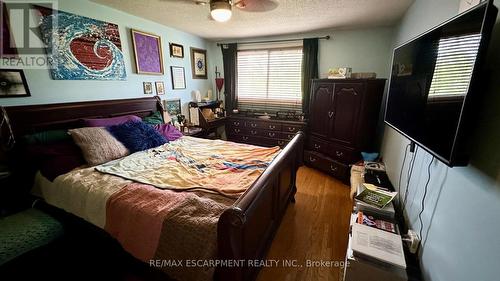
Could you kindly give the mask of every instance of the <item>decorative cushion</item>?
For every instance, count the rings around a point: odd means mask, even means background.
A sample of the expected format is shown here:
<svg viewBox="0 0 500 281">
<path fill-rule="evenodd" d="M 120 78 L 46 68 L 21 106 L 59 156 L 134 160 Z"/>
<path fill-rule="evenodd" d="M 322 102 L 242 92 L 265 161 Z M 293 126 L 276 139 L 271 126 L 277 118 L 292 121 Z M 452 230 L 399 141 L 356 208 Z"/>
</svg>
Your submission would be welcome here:
<svg viewBox="0 0 500 281">
<path fill-rule="evenodd" d="M 119 158 L 123 157 L 129 154 L 129 152 L 125 146 L 111 135 L 105 128 L 97 127 L 88 127 L 84 128 L 72 129 L 69 132 L 75 142 L 80 148 L 87 163 L 91 165 L 97 165 Z"/>
<path fill-rule="evenodd" d="M 82 122 L 83 120 L 84 127 L 104 127 L 122 124 L 127 122 L 130 121 L 141 121 L 141 118 L 137 116 L 133 115 L 124 115 L 126 116 L 121 116 L 109 118 L 87 119 L 83 119 Z"/>
<path fill-rule="evenodd" d="M 49 131 L 44 131 L 37 133 L 26 135 L 23 138 L 26 144 L 48 144 L 56 142 L 65 141 L 71 140 L 71 136 L 67 133 L 67 130 L 47 130 Z"/>
<path fill-rule="evenodd" d="M 163 116 L 161 111 L 156 111 L 156 112 L 149 116 L 145 117 L 142 119 L 144 123 L 152 125 L 163 124 L 164 124 Z"/>
<path fill-rule="evenodd" d="M 168 142 L 166 138 L 159 133 L 153 128 L 149 125 L 142 122 L 136 122 L 132 121 L 123 124 L 107 127 L 108 131 L 128 148 L 131 153 L 157 147 L 164 144 Z"/>
<path fill-rule="evenodd" d="M 29 209 L 7 217 L 0 218 L 0 265 L 5 263 L 25 253 L 45 245 L 55 240 L 64 234 L 64 230 L 62 224 L 50 216 L 36 209 Z"/>
<path fill-rule="evenodd" d="M 52 181 L 58 176 L 66 173 L 78 167 L 86 164 L 86 162 L 79 147 L 71 140 L 69 141 L 41 145 L 41 144 L 30 145 L 26 149 L 28 158 L 35 162 L 36 168 L 40 171 L 43 176 Z"/>
<path fill-rule="evenodd" d="M 169 141 L 174 141 L 183 136 L 183 134 L 174 126 L 170 124 L 163 124 L 159 125 L 154 125 L 153 128 L 157 131 Z"/>
</svg>

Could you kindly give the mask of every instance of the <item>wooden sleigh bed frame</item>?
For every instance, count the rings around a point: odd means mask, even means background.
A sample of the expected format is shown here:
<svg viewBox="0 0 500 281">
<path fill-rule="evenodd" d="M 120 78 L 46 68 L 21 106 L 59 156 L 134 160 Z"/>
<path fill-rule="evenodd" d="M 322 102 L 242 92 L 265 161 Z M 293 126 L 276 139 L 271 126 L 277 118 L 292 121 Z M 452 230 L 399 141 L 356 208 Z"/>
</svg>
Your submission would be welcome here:
<svg viewBox="0 0 500 281">
<path fill-rule="evenodd" d="M 266 258 L 266 254 L 288 205 L 294 198 L 296 191 L 296 174 L 300 162 L 304 139 L 303 133 L 299 132 L 274 160 L 271 164 L 263 173 L 234 204 L 221 215 L 218 224 L 218 250 L 217 259 L 224 260 L 262 260 Z M 158 97 L 145 98 L 68 103 L 41 105 L 5 107 L 15 136 L 19 137 L 26 134 L 52 129 L 66 129 L 80 127 L 80 118 L 104 118 L 132 114 L 142 117 L 147 116 L 158 110 L 162 110 L 162 105 Z M 255 280 L 260 268 L 251 266 L 241 267 L 217 267 L 213 280 L 242 281 Z"/>
</svg>

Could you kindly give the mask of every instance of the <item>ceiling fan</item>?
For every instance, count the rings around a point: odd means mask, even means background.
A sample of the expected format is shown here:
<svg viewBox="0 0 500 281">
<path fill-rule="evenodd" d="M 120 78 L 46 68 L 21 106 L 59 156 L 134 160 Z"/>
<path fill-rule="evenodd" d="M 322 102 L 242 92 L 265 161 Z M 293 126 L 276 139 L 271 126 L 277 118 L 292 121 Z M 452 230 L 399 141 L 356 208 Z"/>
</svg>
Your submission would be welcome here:
<svg viewBox="0 0 500 281">
<path fill-rule="evenodd" d="M 220 22 L 226 22 L 231 18 L 232 14 L 232 8 L 235 7 L 242 11 L 249 12 L 264 12 L 272 10 L 276 8 L 279 4 L 274 0 L 188 0 L 192 3 L 198 5 L 210 5 L 210 15 L 213 20 Z M 175 0 L 178 1 L 187 2 L 187 0 Z"/>
</svg>

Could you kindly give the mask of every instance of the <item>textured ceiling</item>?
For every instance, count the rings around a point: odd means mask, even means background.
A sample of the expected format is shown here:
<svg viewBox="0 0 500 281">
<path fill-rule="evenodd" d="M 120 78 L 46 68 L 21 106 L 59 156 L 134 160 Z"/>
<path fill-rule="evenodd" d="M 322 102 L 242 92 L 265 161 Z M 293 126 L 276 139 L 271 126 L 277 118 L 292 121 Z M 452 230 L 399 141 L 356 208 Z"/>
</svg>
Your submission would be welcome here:
<svg viewBox="0 0 500 281">
<path fill-rule="evenodd" d="M 194 0 L 91 0 L 98 3 L 187 32 L 197 35 L 204 38 L 217 40 L 221 39 L 242 38 L 298 33 L 330 28 L 347 29 L 364 27 L 387 26 L 394 24 L 400 19 L 414 0 L 272 0 L 280 3 L 276 9 L 265 12 L 247 12 L 234 8 L 231 20 L 225 23 L 220 23 L 209 19 L 209 6 L 194 5 Z"/>
</svg>

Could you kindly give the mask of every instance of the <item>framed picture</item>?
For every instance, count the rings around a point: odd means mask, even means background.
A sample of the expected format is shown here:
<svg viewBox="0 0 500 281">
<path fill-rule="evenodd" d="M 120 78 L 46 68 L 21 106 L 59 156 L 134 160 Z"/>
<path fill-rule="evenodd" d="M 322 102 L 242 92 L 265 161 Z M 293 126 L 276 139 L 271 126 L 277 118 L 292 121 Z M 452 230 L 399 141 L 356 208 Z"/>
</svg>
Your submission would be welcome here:
<svg viewBox="0 0 500 281">
<path fill-rule="evenodd" d="M 144 95 L 145 94 L 153 94 L 153 86 L 152 82 L 143 82 Z"/>
<path fill-rule="evenodd" d="M 173 57 L 180 58 L 184 58 L 184 49 L 182 45 L 173 43 L 171 43 L 169 44 L 170 52 L 170 56 Z"/>
<path fill-rule="evenodd" d="M 165 94 L 165 90 L 164 83 L 163 81 L 157 81 L 156 83 L 155 81 L 157 95 L 163 95 Z"/>
<path fill-rule="evenodd" d="M 174 122 L 177 121 L 177 115 L 181 115 L 182 114 L 181 109 L 181 100 L 179 99 L 171 99 L 169 100 L 163 100 L 163 104 L 165 109 L 168 113 L 170 116 L 172 120 L 172 123 L 176 123 Z"/>
<path fill-rule="evenodd" d="M 192 72 L 193 79 L 207 79 L 207 63 L 206 50 L 194 48 L 190 48 L 191 52 L 191 56 Z"/>
<path fill-rule="evenodd" d="M 26 97 L 31 96 L 29 90 L 28 86 L 23 70 L 7 69 L 0 69 L 0 97 L 4 98 L 13 97 Z"/>
<path fill-rule="evenodd" d="M 184 89 L 186 88 L 185 75 L 184 67 L 171 66 L 171 73 L 173 89 Z"/>
<path fill-rule="evenodd" d="M 140 74 L 163 75 L 164 73 L 162 51 L 162 47 L 161 40 L 160 36 L 145 32 L 131 29 L 133 44 L 135 59 L 136 63 L 137 73 Z"/>
</svg>

